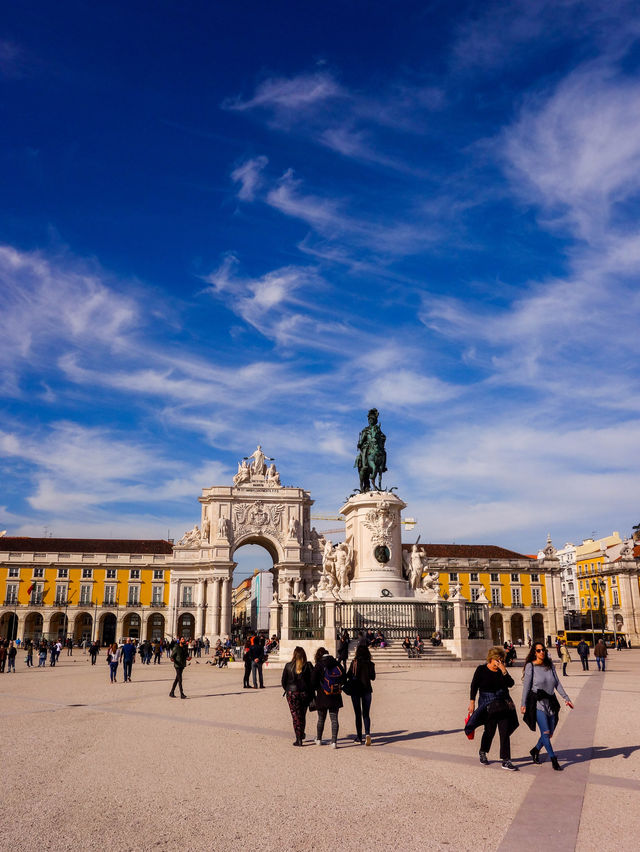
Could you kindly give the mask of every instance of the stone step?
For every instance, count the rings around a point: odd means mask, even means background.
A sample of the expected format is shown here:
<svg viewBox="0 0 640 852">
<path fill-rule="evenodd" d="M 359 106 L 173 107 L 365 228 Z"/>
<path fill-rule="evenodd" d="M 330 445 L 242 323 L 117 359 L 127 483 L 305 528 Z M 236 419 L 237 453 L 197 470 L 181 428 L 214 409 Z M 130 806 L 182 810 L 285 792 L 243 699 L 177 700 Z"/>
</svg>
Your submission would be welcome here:
<svg viewBox="0 0 640 852">
<path fill-rule="evenodd" d="M 408 657 L 405 651 L 401 649 L 400 650 L 386 649 L 376 650 L 372 652 L 372 659 L 376 662 L 405 662 L 409 664 L 413 664 L 426 663 L 436 661 L 453 661 L 458 659 L 454 653 L 446 649 L 437 648 L 426 650 L 418 657 Z"/>
</svg>

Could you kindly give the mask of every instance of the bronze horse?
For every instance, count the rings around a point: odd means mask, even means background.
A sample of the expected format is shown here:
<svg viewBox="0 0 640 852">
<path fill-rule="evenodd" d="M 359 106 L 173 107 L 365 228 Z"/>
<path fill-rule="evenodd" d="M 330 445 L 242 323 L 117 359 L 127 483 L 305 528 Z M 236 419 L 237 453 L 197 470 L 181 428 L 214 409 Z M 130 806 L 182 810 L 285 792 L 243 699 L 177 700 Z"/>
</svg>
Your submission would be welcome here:
<svg viewBox="0 0 640 852">
<path fill-rule="evenodd" d="M 374 490 L 382 491 L 382 474 L 387 470 L 385 445 L 386 439 L 378 423 L 378 409 L 371 409 L 368 414 L 369 425 L 360 432 L 358 443 L 358 453 L 354 466 L 358 468 L 360 483 L 360 492 L 364 493 Z"/>
</svg>

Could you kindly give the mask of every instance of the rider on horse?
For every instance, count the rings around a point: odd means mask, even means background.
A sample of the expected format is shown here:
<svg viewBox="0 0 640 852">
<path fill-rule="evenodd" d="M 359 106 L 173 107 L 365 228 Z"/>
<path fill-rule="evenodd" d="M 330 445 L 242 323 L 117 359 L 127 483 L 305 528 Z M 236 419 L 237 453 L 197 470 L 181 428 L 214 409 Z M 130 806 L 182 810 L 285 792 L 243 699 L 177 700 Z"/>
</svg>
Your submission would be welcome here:
<svg viewBox="0 0 640 852">
<path fill-rule="evenodd" d="M 371 409 L 368 413 L 368 419 L 369 425 L 360 432 L 358 443 L 358 453 L 354 465 L 359 471 L 361 493 L 365 493 L 373 489 L 382 490 L 382 473 L 387 470 L 385 445 L 386 437 L 383 433 L 378 423 L 378 409 Z"/>
</svg>

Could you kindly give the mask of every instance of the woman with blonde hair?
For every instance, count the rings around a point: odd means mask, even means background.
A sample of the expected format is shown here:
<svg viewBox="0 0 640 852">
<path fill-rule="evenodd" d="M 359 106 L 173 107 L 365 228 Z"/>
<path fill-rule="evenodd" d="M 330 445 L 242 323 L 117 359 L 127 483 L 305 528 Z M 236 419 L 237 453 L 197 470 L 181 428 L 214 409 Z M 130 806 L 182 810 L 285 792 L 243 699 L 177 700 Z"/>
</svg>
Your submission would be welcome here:
<svg viewBox="0 0 640 852">
<path fill-rule="evenodd" d="M 518 771 L 518 767 L 514 766 L 511 761 L 510 737 L 519 724 L 515 706 L 509 695 L 508 689 L 515 684 L 505 665 L 506 654 L 503 648 L 493 647 L 487 652 L 487 662 L 476 668 L 470 687 L 470 700 L 467 711 L 471 714 L 465 726 L 465 732 L 470 738 L 476 727 L 484 726 L 479 753 L 480 762 L 484 765 L 489 765 L 487 754 L 490 748 L 497 728 L 500 739 L 500 755 L 503 770 Z M 479 693 L 477 710 L 475 706 L 475 697 Z"/>
<path fill-rule="evenodd" d="M 302 647 L 298 646 L 294 649 L 291 661 L 285 665 L 282 675 L 281 684 L 288 703 L 292 719 L 296 740 L 292 745 L 302 747 L 305 736 L 305 726 L 306 714 L 313 692 L 311 679 L 312 671 L 312 665 L 308 663 L 305 651 Z"/>
</svg>

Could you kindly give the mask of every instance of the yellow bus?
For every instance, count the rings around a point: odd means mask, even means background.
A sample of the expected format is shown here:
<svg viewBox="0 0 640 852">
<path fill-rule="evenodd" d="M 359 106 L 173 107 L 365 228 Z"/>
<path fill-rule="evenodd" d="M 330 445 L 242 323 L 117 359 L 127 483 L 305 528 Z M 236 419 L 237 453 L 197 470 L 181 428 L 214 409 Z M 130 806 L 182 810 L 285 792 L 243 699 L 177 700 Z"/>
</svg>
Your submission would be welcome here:
<svg viewBox="0 0 640 852">
<path fill-rule="evenodd" d="M 626 642 L 626 634 L 618 632 L 616 633 L 610 630 L 603 631 L 599 629 L 594 631 L 588 630 L 576 630 L 558 631 L 558 638 L 565 641 L 568 647 L 576 647 L 583 639 L 592 649 L 594 646 L 594 634 L 596 643 L 602 637 L 608 647 L 615 647 L 616 639 L 621 638 Z"/>
</svg>

